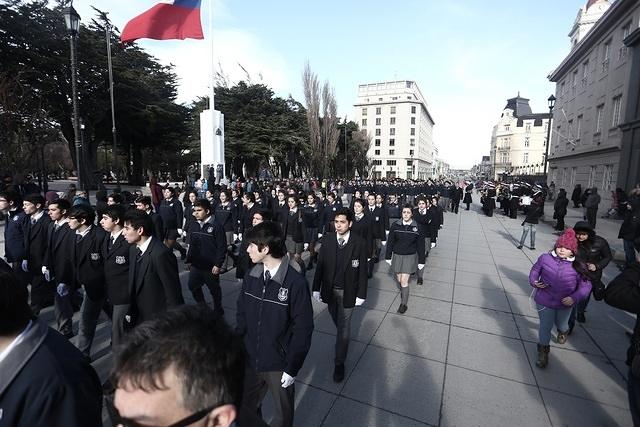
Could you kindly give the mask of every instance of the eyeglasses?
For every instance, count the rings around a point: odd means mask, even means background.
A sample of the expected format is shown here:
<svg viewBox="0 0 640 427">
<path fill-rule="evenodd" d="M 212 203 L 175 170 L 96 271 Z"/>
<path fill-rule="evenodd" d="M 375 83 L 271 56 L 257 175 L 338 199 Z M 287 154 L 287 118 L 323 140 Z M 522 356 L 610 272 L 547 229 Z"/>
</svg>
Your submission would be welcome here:
<svg viewBox="0 0 640 427">
<path fill-rule="evenodd" d="M 138 423 L 137 421 L 123 417 L 119 413 L 113 402 L 113 396 L 105 396 L 105 402 L 107 410 L 113 426 L 120 427 L 151 427 Z M 204 418 L 213 410 L 222 405 L 213 405 L 190 415 L 166 427 L 186 427 Z M 156 427 L 162 427 L 161 425 Z"/>
</svg>

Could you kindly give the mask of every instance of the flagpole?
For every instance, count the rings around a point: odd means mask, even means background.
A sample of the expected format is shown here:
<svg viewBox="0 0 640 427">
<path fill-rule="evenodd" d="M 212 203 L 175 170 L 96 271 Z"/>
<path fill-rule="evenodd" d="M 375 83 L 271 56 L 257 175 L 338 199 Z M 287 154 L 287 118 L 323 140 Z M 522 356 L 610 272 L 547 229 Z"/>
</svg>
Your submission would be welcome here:
<svg viewBox="0 0 640 427">
<path fill-rule="evenodd" d="M 210 83 L 210 90 L 209 97 L 210 95 L 209 106 L 213 118 L 213 114 L 215 102 L 214 103 L 215 87 L 215 62 L 214 55 L 213 32 L 213 0 L 209 0 L 209 25 L 210 47 L 211 70 Z"/>
<path fill-rule="evenodd" d="M 108 70 L 109 78 L 110 104 L 111 108 L 112 130 L 113 149 L 112 158 L 112 168 L 116 178 L 116 184 L 119 188 L 119 179 L 117 155 L 117 139 L 115 115 L 114 100 L 114 89 L 112 65 L 111 46 L 111 24 L 107 21 L 105 28 L 107 47 Z"/>
</svg>

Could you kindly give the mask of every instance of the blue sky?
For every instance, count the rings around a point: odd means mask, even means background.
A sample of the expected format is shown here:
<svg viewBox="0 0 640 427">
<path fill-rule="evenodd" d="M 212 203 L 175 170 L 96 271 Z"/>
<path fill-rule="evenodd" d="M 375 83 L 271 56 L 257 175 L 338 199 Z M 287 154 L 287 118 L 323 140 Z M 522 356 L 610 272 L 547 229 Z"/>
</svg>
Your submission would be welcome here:
<svg viewBox="0 0 640 427">
<path fill-rule="evenodd" d="M 280 96 L 292 95 L 303 103 L 301 73 L 307 59 L 321 80 L 327 79 L 334 88 L 340 115 L 352 117 L 358 84 L 392 79 L 415 80 L 420 87 L 435 121 L 434 139 L 442 158 L 456 168 L 468 168 L 480 161 L 482 155 L 488 155 L 492 128 L 509 98 L 518 95 L 529 98 L 534 112 L 546 112 L 546 98 L 555 90 L 546 77 L 570 51 L 568 33 L 580 8 L 587 0 L 489 1 L 465 0 L 335 1 L 311 2 L 287 0 L 214 0 L 214 56 L 233 82 L 245 78 L 238 62 L 250 72 L 253 81 L 268 84 Z M 173 63 L 181 80 L 179 101 L 188 102 L 196 96 L 206 94 L 210 66 L 208 41 L 157 41 L 143 40 L 138 43 L 164 63 Z M 114 24 L 121 29 L 128 20 L 155 4 L 154 0 L 88 0 L 73 3 L 86 23 L 92 14 L 91 5 L 109 12 Z M 209 1 L 203 0 L 202 18 L 205 35 L 209 37 L 208 21 Z"/>
</svg>

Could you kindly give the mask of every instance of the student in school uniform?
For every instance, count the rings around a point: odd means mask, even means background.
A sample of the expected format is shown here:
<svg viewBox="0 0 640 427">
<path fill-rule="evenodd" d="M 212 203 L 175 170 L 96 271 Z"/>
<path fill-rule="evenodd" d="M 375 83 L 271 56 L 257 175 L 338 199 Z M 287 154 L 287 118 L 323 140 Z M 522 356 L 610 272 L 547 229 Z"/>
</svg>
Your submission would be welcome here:
<svg viewBox="0 0 640 427">
<path fill-rule="evenodd" d="M 289 211 L 283 228 L 283 234 L 287 251 L 291 259 L 292 259 L 300 265 L 301 271 L 305 272 L 305 266 L 301 256 L 303 251 L 305 231 L 304 222 L 302 212 L 299 206 L 299 201 L 296 195 L 288 195 L 287 200 Z"/>
<path fill-rule="evenodd" d="M 316 197 L 312 192 L 306 196 L 306 203 L 302 208 L 303 217 L 305 229 L 304 244 L 309 251 L 310 256 L 307 268 L 308 270 L 313 269 L 313 265 L 317 260 L 317 253 L 315 249 L 321 217 L 321 211 L 317 203 Z"/>
<path fill-rule="evenodd" d="M 373 239 L 372 220 L 370 216 L 365 214 L 365 202 L 361 199 L 355 199 L 353 203 L 353 222 L 351 228 L 351 232 L 363 238 L 366 247 L 368 251 L 367 260 L 367 274 L 368 278 L 372 278 L 374 264 L 370 257 L 374 247 Z"/>
<path fill-rule="evenodd" d="M 425 259 L 428 257 L 431 246 L 431 223 L 433 220 L 435 209 L 429 209 L 427 206 L 427 200 L 422 196 L 417 197 L 417 206 L 413 211 L 413 218 L 418 224 L 418 228 L 420 235 L 424 240 Z M 417 285 L 423 285 L 423 280 L 424 268 L 416 270 Z"/>
<path fill-rule="evenodd" d="M 385 255 L 386 261 L 390 266 L 401 286 L 401 302 L 397 312 L 401 314 L 405 313 L 408 307 L 409 291 L 409 281 L 410 275 L 416 271 L 416 269 L 423 270 L 425 262 L 424 238 L 420 235 L 418 224 L 413 218 L 413 214 L 412 205 L 408 204 L 403 207 L 402 214 L 402 221 L 397 222 L 392 225 L 389 233 Z"/>
<path fill-rule="evenodd" d="M 379 260 L 379 256 L 382 246 L 382 241 L 386 239 L 385 226 L 385 213 L 383 208 L 376 205 L 376 194 L 368 194 L 367 201 L 368 205 L 365 210 L 365 213 L 371 217 L 372 221 L 372 230 L 374 242 L 374 247 L 372 252 L 369 257 L 372 258 L 373 263 L 377 263 Z"/>
<path fill-rule="evenodd" d="M 23 200 L 23 209 L 25 214 L 29 216 L 25 236 L 25 258 L 22 262 L 22 270 L 27 273 L 31 284 L 31 307 L 34 315 L 38 316 L 42 308 L 52 305 L 54 302 L 54 291 L 53 286 L 45 277 L 42 271 L 44 260 L 48 245 L 47 234 L 48 227 L 51 221 L 48 215 L 44 213 L 45 203 L 44 198 L 39 194 L 27 194 Z"/>
<path fill-rule="evenodd" d="M 177 241 L 178 237 L 182 234 L 183 220 L 183 205 L 175 195 L 175 190 L 171 187 L 163 189 L 163 194 L 164 198 L 159 205 L 158 212 L 162 219 L 163 227 L 163 240 L 165 245 L 172 250 L 177 250 L 181 254 L 181 258 L 184 260 L 186 256 L 186 249 L 181 246 Z"/>
<path fill-rule="evenodd" d="M 7 217 L 4 228 L 4 238 L 5 256 L 6 260 L 12 267 L 20 279 L 24 279 L 24 272 L 21 271 L 21 263 L 26 258 L 25 247 L 25 234 L 28 226 L 27 223 L 29 219 L 22 209 L 22 200 L 20 194 L 14 191 L 0 191 L 0 212 L 4 213 Z"/>
<path fill-rule="evenodd" d="M 163 240 L 164 231 L 164 227 L 163 222 L 161 217 L 158 213 L 154 211 L 151 198 L 147 196 L 140 196 L 135 201 L 135 208 L 144 212 L 149 216 L 152 221 L 153 226 L 152 235 L 158 239 Z"/>
</svg>

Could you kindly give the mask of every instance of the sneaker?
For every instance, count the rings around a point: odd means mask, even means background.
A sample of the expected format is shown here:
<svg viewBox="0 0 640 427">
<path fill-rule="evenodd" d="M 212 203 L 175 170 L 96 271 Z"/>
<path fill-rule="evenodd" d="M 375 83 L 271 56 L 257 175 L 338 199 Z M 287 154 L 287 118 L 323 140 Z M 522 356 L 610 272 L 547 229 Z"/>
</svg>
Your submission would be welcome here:
<svg viewBox="0 0 640 427">
<path fill-rule="evenodd" d="M 417 285 L 423 285 L 423 278 L 419 277 L 417 280 Z"/>
<path fill-rule="evenodd" d="M 586 321 L 585 315 L 584 312 L 578 312 L 577 315 L 577 321 L 580 323 L 585 323 Z"/>
<path fill-rule="evenodd" d="M 517 249 L 521 249 L 524 247 L 522 245 L 518 245 L 517 248 Z"/>
<path fill-rule="evenodd" d="M 339 383 L 343 381 L 345 374 L 345 368 L 344 364 L 336 364 L 334 370 L 333 377 L 333 381 L 337 383 Z"/>
<path fill-rule="evenodd" d="M 566 343 L 568 338 L 568 334 L 569 333 L 565 332 L 558 331 L 556 340 L 558 344 L 562 344 L 561 345 Z"/>
<path fill-rule="evenodd" d="M 398 313 L 403 314 L 407 311 L 408 306 L 404 304 L 400 304 L 399 308 L 397 310 Z"/>
<path fill-rule="evenodd" d="M 535 250 L 535 247 L 533 246 L 529 248 L 531 249 L 529 250 Z"/>
</svg>

